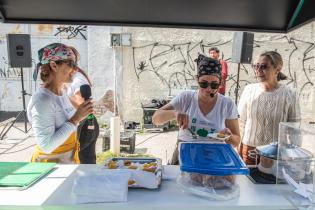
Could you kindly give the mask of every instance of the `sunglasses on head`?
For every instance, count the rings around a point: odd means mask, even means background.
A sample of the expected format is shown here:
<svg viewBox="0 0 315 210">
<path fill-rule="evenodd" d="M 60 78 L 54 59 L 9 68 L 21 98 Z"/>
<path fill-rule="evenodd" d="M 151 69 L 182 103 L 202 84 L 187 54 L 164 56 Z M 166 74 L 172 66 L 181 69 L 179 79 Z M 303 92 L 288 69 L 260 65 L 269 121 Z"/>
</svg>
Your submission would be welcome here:
<svg viewBox="0 0 315 210">
<path fill-rule="evenodd" d="M 220 85 L 220 84 L 216 82 L 212 82 L 210 83 L 206 81 L 202 82 L 198 82 L 200 87 L 206 89 L 204 88 L 208 88 L 210 86 L 211 89 L 218 89 Z"/>
<path fill-rule="evenodd" d="M 258 64 L 254 64 L 253 67 L 255 70 L 260 70 L 258 69 L 264 70 L 268 69 L 269 66 L 266 64 L 262 64 L 256 63 Z"/>
</svg>

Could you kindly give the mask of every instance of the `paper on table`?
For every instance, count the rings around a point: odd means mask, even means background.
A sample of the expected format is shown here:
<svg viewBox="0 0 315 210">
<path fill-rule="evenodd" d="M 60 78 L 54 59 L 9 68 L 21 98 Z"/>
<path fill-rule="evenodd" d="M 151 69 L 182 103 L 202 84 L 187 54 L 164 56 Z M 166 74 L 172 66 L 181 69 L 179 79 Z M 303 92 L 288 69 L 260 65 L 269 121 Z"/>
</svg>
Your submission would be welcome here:
<svg viewBox="0 0 315 210">
<path fill-rule="evenodd" d="M 81 172 L 83 171 L 78 172 L 78 177 L 74 180 L 74 184 L 72 190 L 76 203 L 82 203 L 105 202 L 127 202 L 128 186 L 128 181 L 130 177 L 130 172 L 123 170 L 111 170 L 105 169 L 98 171 L 92 171 L 87 173 Z"/>
</svg>

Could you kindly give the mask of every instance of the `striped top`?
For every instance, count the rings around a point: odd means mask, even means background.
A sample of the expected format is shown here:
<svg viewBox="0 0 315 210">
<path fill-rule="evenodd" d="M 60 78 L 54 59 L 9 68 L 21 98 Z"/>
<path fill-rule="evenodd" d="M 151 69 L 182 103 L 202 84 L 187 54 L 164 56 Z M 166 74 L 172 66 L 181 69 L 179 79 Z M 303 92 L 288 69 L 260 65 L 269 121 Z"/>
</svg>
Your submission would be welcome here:
<svg viewBox="0 0 315 210">
<path fill-rule="evenodd" d="M 242 143 L 246 145 L 255 147 L 268 144 L 278 139 L 279 127 L 279 122 L 292 122 L 300 120 L 300 111 L 296 92 L 287 86 L 282 84 L 280 84 L 278 88 L 270 92 L 263 89 L 260 83 L 257 83 L 248 85 L 245 87 L 239 102 L 238 109 L 240 116 L 239 120 Z"/>
</svg>

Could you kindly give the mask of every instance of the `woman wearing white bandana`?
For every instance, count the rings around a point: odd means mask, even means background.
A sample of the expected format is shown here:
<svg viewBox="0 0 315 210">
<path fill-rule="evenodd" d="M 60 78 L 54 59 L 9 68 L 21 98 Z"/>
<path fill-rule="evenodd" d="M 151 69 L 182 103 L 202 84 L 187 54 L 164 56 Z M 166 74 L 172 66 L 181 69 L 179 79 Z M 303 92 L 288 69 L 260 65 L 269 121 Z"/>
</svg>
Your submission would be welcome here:
<svg viewBox="0 0 315 210">
<path fill-rule="evenodd" d="M 179 141 L 191 141 L 193 139 L 188 129 L 197 134 L 197 139 L 207 139 L 207 135 L 210 133 L 223 132 L 227 135 L 230 135 L 230 138 L 224 141 L 236 147 L 240 144 L 240 135 L 238 121 L 238 113 L 236 105 L 230 98 L 218 93 L 218 88 L 221 83 L 221 66 L 218 61 L 201 55 L 197 58 L 198 74 L 196 78 L 200 88 L 196 91 L 185 91 L 177 96 L 168 104 L 157 110 L 153 116 L 153 123 L 157 125 L 162 124 L 173 119 L 176 119 L 180 128 L 178 138 Z M 178 164 L 178 151 L 176 147 L 170 164 Z"/>
</svg>

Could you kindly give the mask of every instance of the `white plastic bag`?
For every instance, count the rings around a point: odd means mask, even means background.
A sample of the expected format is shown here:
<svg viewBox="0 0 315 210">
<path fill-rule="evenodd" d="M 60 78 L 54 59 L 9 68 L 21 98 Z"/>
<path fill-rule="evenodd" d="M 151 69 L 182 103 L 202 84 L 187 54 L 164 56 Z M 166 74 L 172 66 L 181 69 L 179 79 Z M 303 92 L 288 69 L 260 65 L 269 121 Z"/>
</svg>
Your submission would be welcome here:
<svg viewBox="0 0 315 210">
<path fill-rule="evenodd" d="M 76 203 L 84 203 L 107 202 L 127 202 L 128 186 L 128 181 L 130 177 L 130 172 L 123 170 L 110 170 L 104 169 L 102 170 L 86 172 L 79 171 L 77 178 L 74 180 L 74 184 L 72 189 L 72 193 L 74 197 Z"/>
</svg>

